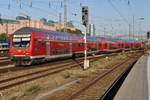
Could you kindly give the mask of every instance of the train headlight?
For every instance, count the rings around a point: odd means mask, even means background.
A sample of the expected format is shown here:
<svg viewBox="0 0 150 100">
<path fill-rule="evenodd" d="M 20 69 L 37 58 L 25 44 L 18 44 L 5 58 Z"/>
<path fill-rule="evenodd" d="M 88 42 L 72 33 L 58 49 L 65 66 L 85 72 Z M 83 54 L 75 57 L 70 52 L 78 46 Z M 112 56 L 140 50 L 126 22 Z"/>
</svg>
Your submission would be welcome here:
<svg viewBox="0 0 150 100">
<path fill-rule="evenodd" d="M 14 53 L 9 53 L 12 55 L 14 55 Z"/>
<path fill-rule="evenodd" d="M 29 55 L 31 53 L 26 53 L 26 55 Z"/>
</svg>

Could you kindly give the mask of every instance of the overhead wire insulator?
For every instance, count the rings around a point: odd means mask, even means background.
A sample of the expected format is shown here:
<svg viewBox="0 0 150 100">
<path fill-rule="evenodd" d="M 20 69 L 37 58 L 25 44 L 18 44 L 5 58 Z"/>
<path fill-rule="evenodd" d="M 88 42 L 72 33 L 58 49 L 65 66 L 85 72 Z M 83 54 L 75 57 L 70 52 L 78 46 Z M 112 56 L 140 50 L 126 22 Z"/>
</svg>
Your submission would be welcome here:
<svg viewBox="0 0 150 100">
<path fill-rule="evenodd" d="M 21 1 L 22 0 L 19 0 L 19 4 L 20 2 L 19 7 L 22 8 Z"/>
<path fill-rule="evenodd" d="M 8 9 L 10 9 L 10 4 L 8 4 Z"/>
<path fill-rule="evenodd" d="M 30 3 L 30 8 L 32 8 L 32 0 Z"/>
<path fill-rule="evenodd" d="M 16 0 L 17 4 L 18 4 L 20 0 Z"/>
<path fill-rule="evenodd" d="M 128 0 L 128 4 L 130 7 L 130 0 Z"/>
<path fill-rule="evenodd" d="M 20 3 L 19 7 L 22 8 L 21 3 Z"/>
<path fill-rule="evenodd" d="M 2 22 L 1 13 L 0 15 L 0 24 L 3 25 L 3 20 Z"/>
<path fill-rule="evenodd" d="M 61 8 L 63 8 L 63 2 L 61 0 Z"/>
<path fill-rule="evenodd" d="M 9 0 L 8 9 L 10 9 L 10 0 Z"/>
<path fill-rule="evenodd" d="M 49 8 L 51 8 L 51 2 L 49 0 Z"/>
<path fill-rule="evenodd" d="M 80 7 L 82 7 L 82 2 L 80 2 Z"/>
</svg>

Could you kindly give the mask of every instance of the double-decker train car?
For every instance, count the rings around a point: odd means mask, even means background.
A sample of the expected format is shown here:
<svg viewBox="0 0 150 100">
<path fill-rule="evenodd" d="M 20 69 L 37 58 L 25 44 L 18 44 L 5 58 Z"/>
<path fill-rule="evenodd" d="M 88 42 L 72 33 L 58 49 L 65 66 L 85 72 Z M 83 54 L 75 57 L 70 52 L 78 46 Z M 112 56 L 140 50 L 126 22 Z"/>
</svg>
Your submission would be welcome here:
<svg viewBox="0 0 150 100">
<path fill-rule="evenodd" d="M 98 47 L 100 52 L 105 52 L 109 50 L 109 45 L 107 39 L 103 37 L 98 37 Z"/>
<path fill-rule="evenodd" d="M 78 53 L 83 52 L 84 48 L 83 43 L 83 37 L 77 35 L 73 35 L 64 33 L 55 32 L 47 30 L 32 28 L 25 27 L 18 30 L 11 36 L 10 49 L 10 54 L 11 58 L 16 64 L 17 65 L 29 65 L 32 63 L 39 62 L 51 59 L 63 57 L 68 56 L 72 56 L 73 53 Z"/>
<path fill-rule="evenodd" d="M 5 57 L 9 55 L 9 43 L 4 41 L 5 42 L 0 42 L 0 57 Z"/>
<path fill-rule="evenodd" d="M 85 46 L 84 39 L 83 35 L 70 34 L 66 33 L 52 31 L 43 29 L 40 29 L 34 28 L 25 27 L 18 30 L 11 35 L 10 43 L 10 47 L 9 52 L 11 60 L 15 62 L 17 66 L 18 65 L 30 65 L 34 63 L 37 63 L 53 59 L 58 58 L 71 56 L 84 54 L 84 48 Z M 119 49 L 130 48 L 130 43 L 123 40 L 117 39 L 110 39 L 102 37 L 95 37 L 87 36 L 87 53 L 90 54 L 95 54 L 95 53 L 114 50 L 114 51 Z"/>
<path fill-rule="evenodd" d="M 90 53 L 88 54 L 95 53 L 99 52 L 98 43 L 98 38 L 94 36 L 93 37 L 89 36 L 87 36 L 87 52 Z"/>
</svg>

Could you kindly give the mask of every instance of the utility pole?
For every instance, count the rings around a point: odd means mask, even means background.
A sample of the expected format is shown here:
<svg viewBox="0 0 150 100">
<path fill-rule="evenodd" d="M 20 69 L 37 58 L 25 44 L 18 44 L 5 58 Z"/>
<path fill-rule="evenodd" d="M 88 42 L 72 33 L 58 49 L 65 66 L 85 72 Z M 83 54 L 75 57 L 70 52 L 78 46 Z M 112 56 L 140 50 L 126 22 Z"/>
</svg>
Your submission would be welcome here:
<svg viewBox="0 0 150 100">
<path fill-rule="evenodd" d="M 6 33 L 8 36 L 8 21 L 6 21 Z"/>
<path fill-rule="evenodd" d="M 8 36 L 8 20 L 6 20 L 6 36 Z M 6 41 L 6 38 L 5 39 Z"/>
<path fill-rule="evenodd" d="M 139 27 L 138 38 L 139 39 L 141 31 L 141 19 L 139 22 Z"/>
<path fill-rule="evenodd" d="M 111 23 L 111 33 L 110 31 L 111 35 L 112 38 L 114 34 L 113 33 L 113 29 L 114 29 Z"/>
<path fill-rule="evenodd" d="M 105 38 L 106 29 L 105 25 L 104 28 L 104 36 Z"/>
<path fill-rule="evenodd" d="M 67 28 L 66 30 L 67 24 L 67 2 L 68 1 L 64 0 L 64 32 L 67 32 Z"/>
<path fill-rule="evenodd" d="M 92 24 L 89 24 L 89 35 L 92 36 L 93 36 L 92 31 Z"/>
<path fill-rule="evenodd" d="M 133 17 L 133 37 L 134 35 L 134 15 Z M 133 38 L 134 40 L 134 37 Z"/>
<path fill-rule="evenodd" d="M 129 24 L 129 40 L 131 40 L 131 24 Z"/>
<path fill-rule="evenodd" d="M 1 13 L 0 15 L 0 24 L 3 25 L 3 20 L 2 22 Z"/>
<path fill-rule="evenodd" d="M 95 37 L 95 30 L 96 32 L 95 24 L 93 24 L 93 34 Z"/>
<path fill-rule="evenodd" d="M 28 19 L 29 25 L 30 28 L 30 19 Z"/>
<path fill-rule="evenodd" d="M 138 36 L 140 39 L 140 34 L 142 37 L 142 29 L 141 24 L 142 26 L 142 20 L 145 20 L 145 18 L 139 18 L 139 32 Z M 141 37 L 141 39 L 142 39 L 142 38 Z"/>
<path fill-rule="evenodd" d="M 59 13 L 59 30 L 61 33 L 61 13 Z"/>
<path fill-rule="evenodd" d="M 134 15 L 133 17 L 133 41 L 134 39 Z"/>
</svg>

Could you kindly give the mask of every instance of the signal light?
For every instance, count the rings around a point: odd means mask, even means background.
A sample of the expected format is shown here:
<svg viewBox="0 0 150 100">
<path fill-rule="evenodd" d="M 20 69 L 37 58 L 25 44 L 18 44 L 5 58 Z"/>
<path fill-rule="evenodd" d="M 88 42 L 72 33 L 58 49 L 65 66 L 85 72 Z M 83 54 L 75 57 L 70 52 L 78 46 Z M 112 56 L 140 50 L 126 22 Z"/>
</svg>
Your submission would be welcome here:
<svg viewBox="0 0 150 100">
<path fill-rule="evenodd" d="M 150 31 L 148 32 L 147 33 L 147 39 L 149 39 L 150 37 Z"/>
<path fill-rule="evenodd" d="M 82 9 L 82 24 L 85 26 L 87 26 L 88 22 L 88 7 L 87 6 L 83 6 Z"/>
</svg>

